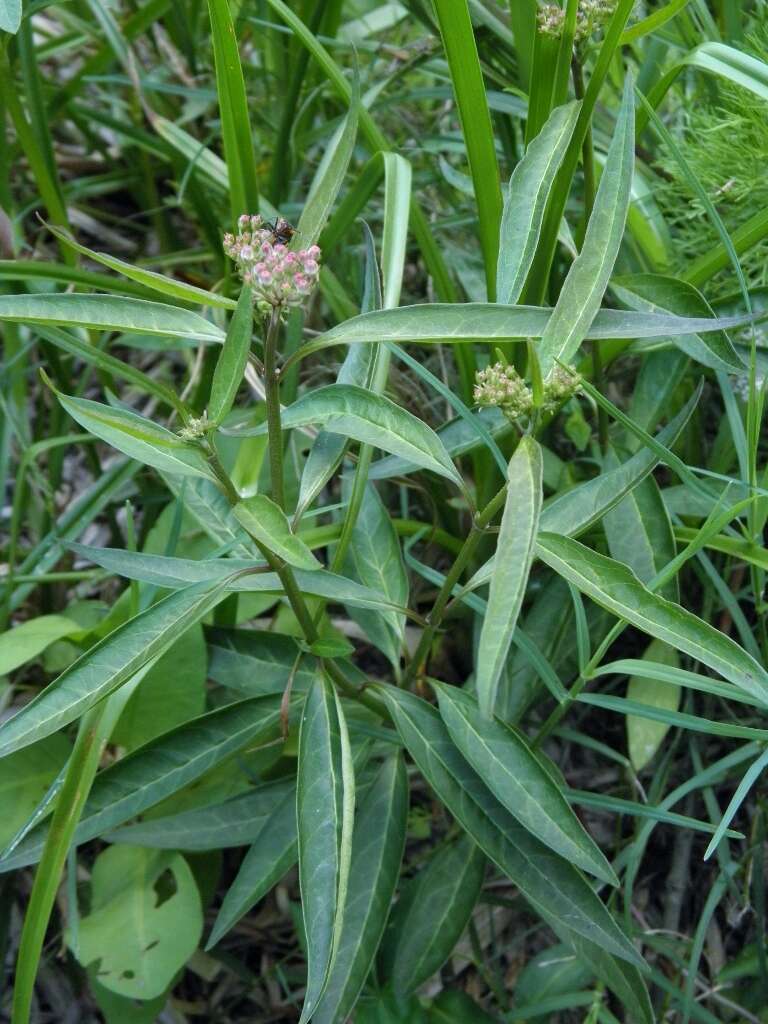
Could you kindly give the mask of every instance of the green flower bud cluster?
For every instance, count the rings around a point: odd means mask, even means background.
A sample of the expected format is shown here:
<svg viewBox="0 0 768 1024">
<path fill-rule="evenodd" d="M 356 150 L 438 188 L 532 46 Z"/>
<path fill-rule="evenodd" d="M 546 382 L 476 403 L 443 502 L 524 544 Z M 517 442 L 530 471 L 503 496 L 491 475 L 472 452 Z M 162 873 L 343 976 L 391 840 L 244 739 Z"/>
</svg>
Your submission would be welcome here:
<svg viewBox="0 0 768 1024">
<path fill-rule="evenodd" d="M 532 390 L 521 377 L 514 367 L 500 361 L 476 373 L 473 399 L 477 405 L 486 407 L 491 406 L 498 407 L 507 419 L 511 422 L 531 415 L 534 409 L 534 399 Z M 543 410 L 552 412 L 577 392 L 580 388 L 580 379 L 578 375 L 560 367 L 555 367 L 543 385 Z"/>
<path fill-rule="evenodd" d="M 204 436 L 214 425 L 205 414 L 200 417 L 190 417 L 188 424 L 178 431 L 178 435 L 182 440 L 189 441 L 194 441 Z"/>
<path fill-rule="evenodd" d="M 578 43 L 588 39 L 604 26 L 613 14 L 616 8 L 616 0 L 580 0 L 577 11 L 574 40 Z M 538 26 L 540 32 L 557 38 L 562 34 L 565 18 L 565 9 L 555 2 L 549 2 L 541 5 L 538 12 Z"/>
</svg>

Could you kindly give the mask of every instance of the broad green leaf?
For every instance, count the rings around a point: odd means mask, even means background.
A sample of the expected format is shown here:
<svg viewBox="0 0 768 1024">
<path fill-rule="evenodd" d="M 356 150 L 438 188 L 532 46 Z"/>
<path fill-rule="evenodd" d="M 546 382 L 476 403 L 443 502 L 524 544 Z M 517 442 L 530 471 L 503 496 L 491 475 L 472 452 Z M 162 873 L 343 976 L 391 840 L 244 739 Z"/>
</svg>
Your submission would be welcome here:
<svg viewBox="0 0 768 1024">
<path fill-rule="evenodd" d="M 135 824 L 130 824 L 107 834 L 105 838 L 112 842 L 156 848 L 198 851 L 247 845 L 254 842 L 275 809 L 288 797 L 295 799 L 293 783 L 289 778 L 268 782 L 223 802 L 192 809 L 165 816 L 149 818 Z"/>
<path fill-rule="evenodd" d="M 448 958 L 469 922 L 482 886 L 487 860 L 481 850 L 466 833 L 456 841 L 443 845 L 411 883 L 394 911 L 386 941 L 388 947 L 384 954 L 384 969 L 398 998 L 413 991 L 434 974 Z"/>
<path fill-rule="evenodd" d="M 434 344 L 467 344 L 480 341 L 503 341 L 542 337 L 553 314 L 552 309 L 520 305 L 512 306 L 472 302 L 457 304 L 423 304 L 369 312 L 350 318 L 303 347 L 299 352 L 306 354 L 337 345 L 368 344 L 383 342 Z M 687 318 L 666 314 L 640 313 L 630 310 L 600 309 L 586 328 L 584 338 L 595 340 L 655 338 L 743 327 L 755 322 L 755 317 L 745 316 L 706 318 Z M 758 314 L 758 319 L 767 314 Z"/>
<path fill-rule="evenodd" d="M 91 912 L 79 921 L 76 940 L 70 931 L 66 938 L 81 964 L 96 967 L 100 984 L 121 995 L 141 999 L 149 999 L 161 995 L 197 947 L 203 929 L 203 915 L 200 897 L 191 869 L 181 855 L 170 852 L 144 850 L 140 847 L 116 846 L 103 851 L 94 864 L 91 880 Z M 170 889 L 170 895 L 159 901 L 157 886 L 164 882 Z"/>
<path fill-rule="evenodd" d="M 436 709 L 419 698 L 397 688 L 376 686 L 376 692 L 385 698 L 404 743 L 422 773 L 439 798 L 490 859 L 508 876 L 539 913 L 546 912 L 558 925 L 559 933 L 580 935 L 632 964 L 642 965 L 642 960 L 588 883 L 575 866 L 550 850 L 520 825 L 498 801 L 456 748 Z"/>
<path fill-rule="evenodd" d="M 515 983 L 515 1001 L 517 1005 L 524 1006 L 535 1003 L 539 1000 L 587 987 L 592 978 L 592 974 L 584 963 L 577 958 L 567 946 L 561 944 L 546 948 L 531 958 L 527 963 Z M 531 1021 L 537 1024 L 546 1024 L 546 1016 L 539 1018 L 531 1017 Z"/>
<path fill-rule="evenodd" d="M 269 631 L 249 629 L 206 629 L 209 656 L 208 677 L 221 685 L 249 696 L 271 693 L 283 693 L 289 678 L 293 672 L 292 690 L 299 691 L 308 687 L 315 675 L 315 660 L 307 654 L 296 661 L 301 649 L 295 637 Z"/>
<path fill-rule="evenodd" d="M 0 0 L 0 30 L 13 35 L 17 33 L 21 23 L 22 11 L 22 5 L 21 0 Z"/>
<path fill-rule="evenodd" d="M 314 424 L 320 425 L 327 431 L 344 435 L 409 459 L 424 468 L 429 469 L 462 485 L 462 480 L 438 437 L 427 424 L 388 399 L 355 385 L 334 384 L 308 393 L 284 411 L 282 417 L 282 428 L 287 429 Z M 266 426 L 238 432 L 245 435 L 265 433 Z"/>
<path fill-rule="evenodd" d="M 243 286 L 235 311 L 230 321 L 225 340 L 217 362 L 212 383 L 207 413 L 211 422 L 218 425 L 231 410 L 241 384 L 249 355 L 253 325 L 253 302 L 250 288 Z"/>
<path fill-rule="evenodd" d="M 630 493 L 617 505 L 606 513 L 603 524 L 611 557 L 629 566 L 642 583 L 648 585 L 661 570 L 675 557 L 677 552 L 671 523 L 657 484 L 654 477 L 650 475 L 634 487 Z M 672 601 L 679 601 L 679 588 L 675 576 L 658 589 L 658 593 Z M 619 465 L 614 451 L 609 446 L 604 465 L 612 467 Z"/>
<path fill-rule="evenodd" d="M 292 786 L 262 823 L 261 828 L 254 837 L 254 842 L 242 862 L 235 878 L 225 896 L 205 948 L 210 950 L 234 925 L 245 914 L 275 885 L 296 862 L 298 853 L 297 844 L 296 794 Z"/>
<path fill-rule="evenodd" d="M 0 824 L 0 849 L 5 847 L 25 825 L 47 795 L 50 787 L 65 764 L 71 751 L 71 744 L 64 736 L 52 735 L 37 743 L 20 750 L 4 759 L 0 773 L 0 805 L 5 809 Z"/>
<path fill-rule="evenodd" d="M 532 140 L 523 157 L 517 164 L 511 178 L 505 195 L 501 227 L 496 292 L 497 302 L 513 305 L 519 301 L 533 260 L 554 175 L 565 154 L 579 114 L 580 103 L 575 101 L 556 108 L 537 136 Z"/>
<path fill-rule="evenodd" d="M 711 314 L 711 308 L 699 291 L 692 285 L 679 279 L 653 274 L 639 274 L 620 278 L 612 283 L 612 289 L 620 301 L 636 311 L 658 313 L 672 313 L 683 316 L 703 316 Z M 676 347 L 705 366 L 731 373 L 745 373 L 744 364 L 724 332 L 710 332 L 702 336 L 694 334 L 674 336 L 672 340 Z"/>
<path fill-rule="evenodd" d="M 624 230 L 630 198 L 634 160 L 634 82 L 631 74 L 626 73 L 623 99 L 581 250 L 570 268 L 551 318 L 537 348 L 542 375 L 546 378 L 552 371 L 558 360 L 570 364 L 599 309 L 618 254 Z"/>
<path fill-rule="evenodd" d="M 526 588 L 532 562 L 542 500 L 542 457 L 540 447 L 534 439 L 526 436 L 522 438 L 509 463 L 507 493 L 496 547 L 495 566 L 491 580 L 487 607 L 481 631 L 477 657 L 476 682 L 479 705 L 484 715 L 490 719 L 494 710 L 499 682 L 504 668 Z"/>
<path fill-rule="evenodd" d="M 199 305 L 233 309 L 236 305 L 233 300 L 222 295 L 199 288 L 182 281 L 133 265 L 108 254 L 92 250 L 78 242 L 63 230 L 53 224 L 46 224 L 49 231 L 75 251 L 152 290 L 183 301 Z"/>
<path fill-rule="evenodd" d="M 189 784 L 247 745 L 254 747 L 277 740 L 280 728 L 280 700 L 276 695 L 247 699 L 207 713 L 151 741 L 97 775 L 75 832 L 74 842 L 83 843 L 112 830 Z M 0 860 L 0 870 L 5 871 L 36 862 L 42 850 L 46 829 L 45 823 L 31 831 L 10 857 Z"/>
<path fill-rule="evenodd" d="M 628 715 L 626 721 L 629 755 L 635 771 L 639 772 L 652 760 L 660 746 L 668 730 L 668 724 Z M 630 680 L 627 689 L 627 699 L 676 712 L 679 708 L 681 692 L 679 688 L 652 678 L 635 675 Z M 653 639 L 643 654 L 643 660 L 679 669 L 679 657 L 676 649 L 663 642 Z"/>
<path fill-rule="evenodd" d="M 300 1024 L 311 1019 L 324 992 L 338 948 L 343 920 L 350 858 L 351 834 L 350 806 L 354 809 L 354 779 L 349 780 L 346 728 L 332 684 L 324 675 L 319 675 L 307 693 L 299 736 L 297 803 L 299 876 L 304 924 L 307 944 L 308 976 Z"/>
<path fill-rule="evenodd" d="M 653 431 L 666 413 L 677 389 L 682 381 L 690 361 L 684 353 L 676 349 L 664 349 L 646 353 L 634 382 L 634 388 L 629 407 L 628 413 L 633 422 L 649 433 Z M 622 443 L 631 453 L 636 451 L 643 445 L 639 437 L 627 431 Z"/>
<path fill-rule="evenodd" d="M 29 324 L 39 324 L 82 327 L 90 329 L 125 332 L 196 340 L 209 343 L 221 343 L 224 339 L 224 333 L 211 322 L 191 311 L 161 303 L 127 297 L 67 293 L 63 294 L 0 295 L 0 321 Z"/>
<path fill-rule="evenodd" d="M 389 516 L 375 488 L 369 484 L 366 488 L 344 564 L 345 575 L 381 594 L 383 598 L 395 605 L 407 606 L 409 592 L 408 581 L 398 538 Z M 350 607 L 350 615 L 356 621 L 370 641 L 383 651 L 393 666 L 399 667 L 404 634 L 405 615 L 383 608 L 378 612 Z"/>
<path fill-rule="evenodd" d="M 250 593 L 283 594 L 282 584 L 276 573 L 253 571 L 261 565 L 256 560 L 234 559 L 217 559 L 195 560 L 137 553 L 119 549 L 100 548 L 71 544 L 72 549 L 113 573 L 162 587 L 184 587 L 192 583 L 218 584 L 224 591 Z M 390 604 L 378 593 L 351 580 L 324 570 L 308 571 L 296 570 L 294 574 L 301 590 L 306 593 L 343 604 L 376 610 L 386 607 L 398 612 L 406 610 Z M 241 575 L 245 570 L 251 570 L 251 574 Z"/>
<path fill-rule="evenodd" d="M 206 672 L 207 655 L 202 626 L 198 623 L 184 632 L 173 645 L 147 672 L 130 698 L 111 735 L 111 742 L 131 751 L 183 722 L 202 714 L 205 708 Z"/>
<path fill-rule="evenodd" d="M 12 753 L 58 730 L 76 719 L 96 703 L 120 687 L 152 660 L 165 652 L 184 630 L 200 620 L 224 598 L 226 592 L 222 583 L 216 586 L 206 582 L 170 595 L 128 621 L 90 649 L 67 670 L 0 727 L 0 756 Z"/>
<path fill-rule="evenodd" d="M 590 528 L 621 501 L 634 487 L 648 476 L 659 461 L 658 453 L 644 447 L 640 451 L 616 468 L 599 474 L 592 479 L 556 496 L 543 505 L 539 523 L 539 530 L 566 536 L 576 536 Z M 668 448 L 673 445 L 687 423 L 698 401 L 699 389 L 672 421 L 657 435 L 656 440 Z M 474 574 L 465 588 L 468 592 L 491 580 L 495 560 L 495 555 Z"/>
<path fill-rule="evenodd" d="M 408 783 L 402 756 L 398 753 L 385 758 L 362 803 L 355 823 L 348 891 L 338 952 L 323 997 L 312 1019 L 315 1024 L 328 1024 L 347 1019 L 370 971 L 388 917 L 390 905 L 397 881 L 404 846 L 408 805 Z"/>
<path fill-rule="evenodd" d="M 321 568 L 321 564 L 302 540 L 292 532 L 289 522 L 285 514 L 277 504 L 265 495 L 259 494 L 241 500 L 233 507 L 234 515 L 251 536 L 290 565 L 309 571 Z"/>
<path fill-rule="evenodd" d="M 539 533 L 536 551 L 542 560 L 580 590 L 609 611 L 652 636 L 667 643 L 717 672 L 734 684 L 768 705 L 768 672 L 732 639 L 685 609 L 648 590 L 627 567 L 586 547 L 575 540 L 549 533 Z"/>
<path fill-rule="evenodd" d="M 51 644 L 65 637 L 82 632 L 78 623 L 64 615 L 50 614 L 30 619 L 13 627 L 0 635 L 0 676 L 5 675 L 42 654 Z"/>
<path fill-rule="evenodd" d="M 440 684 L 437 688 L 440 713 L 457 748 L 503 806 L 534 836 L 570 862 L 612 885 L 619 884 L 615 874 L 599 849 L 584 829 L 571 809 L 564 795 L 547 768 L 532 751 L 522 734 L 494 718 L 490 719 L 483 714 L 472 697 L 455 687 Z"/>
<path fill-rule="evenodd" d="M 177 435 L 148 419 L 122 408 L 115 408 L 87 399 L 75 398 L 56 392 L 59 401 L 72 418 L 85 429 L 132 458 L 161 471 L 182 475 L 199 476 L 214 479 L 205 456 L 199 447 L 183 440 Z"/>
<path fill-rule="evenodd" d="M 256 560 L 261 557 L 252 541 L 234 517 L 229 501 L 218 486 L 211 480 L 198 477 L 183 477 L 165 473 L 163 477 L 169 489 L 184 506 L 185 512 L 190 514 L 216 546 L 226 550 L 236 557 L 250 557 Z"/>
</svg>

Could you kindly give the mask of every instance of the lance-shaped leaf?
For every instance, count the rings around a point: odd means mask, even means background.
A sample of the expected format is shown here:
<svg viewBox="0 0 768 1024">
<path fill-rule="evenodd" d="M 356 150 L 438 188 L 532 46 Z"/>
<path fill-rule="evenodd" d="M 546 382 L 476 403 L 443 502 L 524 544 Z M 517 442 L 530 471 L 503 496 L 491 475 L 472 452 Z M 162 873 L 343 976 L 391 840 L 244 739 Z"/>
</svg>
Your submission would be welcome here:
<svg viewBox="0 0 768 1024">
<path fill-rule="evenodd" d="M 466 833 L 456 841 L 442 847 L 408 887 L 395 908 L 384 957 L 385 976 L 391 981 L 396 995 L 401 997 L 413 991 L 435 973 L 447 959 L 468 924 L 481 889 L 487 862 L 485 855 Z"/>
<path fill-rule="evenodd" d="M 267 818 L 262 820 L 262 827 L 254 838 L 253 844 L 243 860 L 239 870 L 223 901 L 205 949 L 211 949 L 234 925 L 245 914 L 265 895 L 296 862 L 297 852 L 296 794 L 292 786 Z"/>
<path fill-rule="evenodd" d="M 113 829 L 186 786 L 248 744 L 254 746 L 277 740 L 280 732 L 280 696 L 272 695 L 243 700 L 200 716 L 151 741 L 97 775 L 75 832 L 74 843 L 83 843 Z M 11 855 L 0 862 L 0 870 L 10 870 L 39 860 L 48 826 L 43 823 L 28 834 Z"/>
<path fill-rule="evenodd" d="M 626 715 L 626 725 L 629 757 L 636 772 L 640 772 L 653 758 L 660 746 L 669 728 L 667 723 L 650 720 L 632 715 Z M 644 676 L 639 672 L 630 678 L 627 690 L 627 699 L 655 707 L 674 711 L 678 710 L 682 694 L 681 688 L 648 676 Z M 679 669 L 679 659 L 677 650 L 665 643 L 654 638 L 643 653 L 643 660 L 654 664 Z"/>
<path fill-rule="evenodd" d="M 428 425 L 390 400 L 355 385 L 334 384 L 308 393 L 283 412 L 282 427 L 288 429 L 319 423 L 326 431 L 345 435 L 403 457 L 452 480 L 462 487 L 462 480 L 438 436 Z M 239 436 L 259 435 L 266 432 L 266 424 L 238 432 Z"/>
<path fill-rule="evenodd" d="M 570 268 L 551 318 L 537 348 L 542 374 L 547 377 L 558 361 L 570 362 L 584 339 L 600 305 L 617 257 L 624 230 L 630 198 L 634 160 L 634 84 L 631 74 L 627 74 L 622 102 L 581 251 Z"/>
<path fill-rule="evenodd" d="M 266 783 L 223 802 L 160 817 L 154 817 L 118 829 L 105 835 L 110 842 L 131 844 L 154 848 L 189 850 L 209 850 L 247 845 L 253 842 L 276 807 L 289 796 L 293 797 L 293 785 L 291 781 L 281 779 L 273 782 Z"/>
<path fill-rule="evenodd" d="M 314 1024 L 330 1024 L 347 1019 L 369 973 L 385 927 L 398 876 L 405 838 L 408 803 L 408 783 L 402 756 L 397 752 L 384 760 L 361 806 L 355 824 L 348 892 L 338 953 L 323 997 L 312 1019 Z"/>
<path fill-rule="evenodd" d="M 137 414 L 121 408 L 115 408 L 87 399 L 75 398 L 56 392 L 59 401 L 68 414 L 87 431 L 134 459 L 161 471 L 184 476 L 191 475 L 212 479 L 213 475 L 200 448 L 150 420 Z"/>
<path fill-rule="evenodd" d="M 242 381 L 250 349 L 252 331 L 253 311 L 251 291 L 249 287 L 243 287 L 235 310 L 230 321 L 225 340 L 217 362 L 212 383 L 208 409 L 208 416 L 211 422 L 218 425 L 231 409 Z"/>
<path fill-rule="evenodd" d="M 195 340 L 211 343 L 222 343 L 225 334 L 211 322 L 191 311 L 166 304 L 128 297 L 67 293 L 63 294 L 7 295 L 0 296 L 0 321 L 79 327 Z"/>
<path fill-rule="evenodd" d="M 472 697 L 456 687 L 439 685 L 437 691 L 441 715 L 456 746 L 499 801 L 523 826 L 543 843 L 572 863 L 610 884 L 619 884 L 615 874 L 599 849 L 583 828 L 551 774 L 534 753 L 522 735 L 497 719 L 489 719 L 483 715 Z"/>
<path fill-rule="evenodd" d="M 487 717 L 492 716 L 500 678 L 504 668 L 524 595 L 532 561 L 541 505 L 543 461 L 540 447 L 534 439 L 526 436 L 522 438 L 509 463 L 507 492 L 497 544 L 494 569 L 490 584 L 488 604 L 480 636 L 476 674 L 479 707 Z"/>
<path fill-rule="evenodd" d="M 544 562 L 601 606 L 652 636 L 667 643 L 706 665 L 768 706 L 768 672 L 750 655 L 728 636 L 685 609 L 648 590 L 626 566 L 592 550 L 572 539 L 548 533 L 540 533 L 537 542 L 537 553 Z"/>
<path fill-rule="evenodd" d="M 520 299 L 535 253 L 548 198 L 554 178 L 567 149 L 576 124 L 581 104 L 575 101 L 556 108 L 540 132 L 532 141 L 512 174 L 505 197 L 500 233 L 500 244 L 497 268 L 497 302 L 513 305 Z"/>
<path fill-rule="evenodd" d="M 125 623 L 89 650 L 35 698 L 0 728 L 0 757 L 26 746 L 58 730 L 76 719 L 89 708 L 125 683 L 150 661 L 165 652 L 188 627 L 199 621 L 225 597 L 225 584 L 213 585 L 207 581 L 172 594 Z"/>
<path fill-rule="evenodd" d="M 321 564 L 304 542 L 292 532 L 287 517 L 278 505 L 265 495 L 258 494 L 241 500 L 234 507 L 234 515 L 250 535 L 290 565 L 310 571 L 321 568 Z"/>
<path fill-rule="evenodd" d="M 574 865 L 553 852 L 521 826 L 498 801 L 455 746 L 436 709 L 423 700 L 397 688 L 377 686 L 377 692 L 386 699 L 402 739 L 420 770 L 440 799 L 486 854 L 514 883 L 535 908 L 543 908 L 564 933 L 575 933 L 602 947 L 606 951 L 636 965 L 642 965 L 642 960 L 587 881 Z"/>
<path fill-rule="evenodd" d="M 237 559 L 216 559 L 194 560 L 73 544 L 71 548 L 112 573 L 163 587 L 183 587 L 193 583 L 221 583 L 227 592 L 255 592 L 281 594 L 284 588 L 277 574 L 258 571 L 262 565 L 255 560 Z M 296 580 L 302 592 L 344 604 L 376 610 L 386 607 L 398 612 L 405 612 L 403 608 L 391 605 L 377 592 L 344 577 L 324 570 L 309 571 L 295 570 Z M 243 575 L 244 570 L 250 570 L 249 574 Z"/>
<path fill-rule="evenodd" d="M 350 860 L 354 806 L 354 780 L 345 723 L 332 685 L 325 675 L 319 675 L 306 697 L 299 738 L 297 800 L 299 878 L 307 946 L 308 974 L 300 1024 L 311 1019 L 323 994 L 338 949 L 344 914 Z"/>
</svg>

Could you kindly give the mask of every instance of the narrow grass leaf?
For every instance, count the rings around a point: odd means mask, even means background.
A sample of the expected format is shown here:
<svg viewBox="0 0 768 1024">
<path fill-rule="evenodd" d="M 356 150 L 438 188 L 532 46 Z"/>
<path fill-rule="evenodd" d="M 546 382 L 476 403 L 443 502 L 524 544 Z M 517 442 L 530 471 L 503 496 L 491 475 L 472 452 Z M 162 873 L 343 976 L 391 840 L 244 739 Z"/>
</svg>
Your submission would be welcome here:
<svg viewBox="0 0 768 1024">
<path fill-rule="evenodd" d="M 494 572 L 491 578 L 488 604 L 480 635 L 476 675 L 479 706 L 485 717 L 492 718 L 499 682 L 504 668 L 528 581 L 541 509 L 543 460 L 540 447 L 534 439 L 526 436 L 522 438 L 509 463 L 507 492 L 497 544 Z"/>
<path fill-rule="evenodd" d="M 768 748 L 751 764 L 738 786 L 726 809 L 704 854 L 704 860 L 708 859 L 717 848 L 728 830 L 729 825 L 737 813 L 749 793 L 750 789 L 760 776 L 768 764 Z"/>
</svg>

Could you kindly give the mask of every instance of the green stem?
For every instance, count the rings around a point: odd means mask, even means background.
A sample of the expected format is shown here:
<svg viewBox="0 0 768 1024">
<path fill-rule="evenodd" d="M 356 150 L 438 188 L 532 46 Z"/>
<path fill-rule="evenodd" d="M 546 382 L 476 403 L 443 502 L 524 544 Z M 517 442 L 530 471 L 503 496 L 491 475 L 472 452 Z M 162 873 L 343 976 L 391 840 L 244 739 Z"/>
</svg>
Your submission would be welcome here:
<svg viewBox="0 0 768 1024">
<path fill-rule="evenodd" d="M 422 634 L 416 649 L 403 675 L 402 685 L 407 686 L 414 680 L 425 662 L 441 621 L 443 613 L 464 570 L 469 563 L 482 539 L 486 529 L 506 500 L 507 487 L 506 483 L 484 508 L 475 517 L 470 531 L 461 549 L 441 587 L 428 620 L 428 625 Z"/>
<path fill-rule="evenodd" d="M 278 309 L 273 309 L 267 329 L 264 346 L 265 389 L 266 395 L 266 410 L 268 434 L 268 444 L 272 493 L 275 502 L 285 511 L 285 500 L 283 470 L 283 443 L 280 410 L 280 392 L 277 362 L 277 345 L 280 327 L 280 317 Z"/>
</svg>

